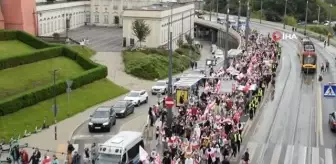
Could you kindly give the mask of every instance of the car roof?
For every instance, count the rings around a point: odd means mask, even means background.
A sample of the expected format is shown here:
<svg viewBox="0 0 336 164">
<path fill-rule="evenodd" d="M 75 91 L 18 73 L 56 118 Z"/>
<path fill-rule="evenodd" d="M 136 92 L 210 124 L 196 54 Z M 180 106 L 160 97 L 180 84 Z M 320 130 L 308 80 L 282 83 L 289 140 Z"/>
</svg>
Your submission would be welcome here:
<svg viewBox="0 0 336 164">
<path fill-rule="evenodd" d="M 119 100 L 115 103 L 122 102 L 130 102 L 130 100 Z"/>
<path fill-rule="evenodd" d="M 135 93 L 139 93 L 144 91 L 146 90 L 131 90 L 130 93 L 132 92 Z"/>
<path fill-rule="evenodd" d="M 168 82 L 165 80 L 159 80 L 156 82 Z"/>
<path fill-rule="evenodd" d="M 108 111 L 112 108 L 111 107 L 103 106 L 101 107 L 99 107 L 95 110 L 98 111 Z"/>
</svg>

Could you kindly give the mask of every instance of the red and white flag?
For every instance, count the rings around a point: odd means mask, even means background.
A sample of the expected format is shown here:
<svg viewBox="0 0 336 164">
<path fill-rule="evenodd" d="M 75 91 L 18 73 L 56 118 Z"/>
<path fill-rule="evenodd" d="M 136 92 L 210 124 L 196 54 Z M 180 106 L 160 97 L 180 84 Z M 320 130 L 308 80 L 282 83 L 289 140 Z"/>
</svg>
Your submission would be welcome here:
<svg viewBox="0 0 336 164">
<path fill-rule="evenodd" d="M 216 93 L 218 94 L 220 92 L 221 86 L 221 80 L 218 80 L 218 82 L 216 86 Z"/>
</svg>

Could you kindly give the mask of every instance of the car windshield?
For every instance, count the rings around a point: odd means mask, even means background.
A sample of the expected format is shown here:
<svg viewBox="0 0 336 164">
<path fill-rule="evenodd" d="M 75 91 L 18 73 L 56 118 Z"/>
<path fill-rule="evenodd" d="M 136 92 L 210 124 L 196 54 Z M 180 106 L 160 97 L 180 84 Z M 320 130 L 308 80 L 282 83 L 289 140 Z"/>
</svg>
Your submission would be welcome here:
<svg viewBox="0 0 336 164">
<path fill-rule="evenodd" d="M 138 92 L 130 92 L 128 95 L 128 97 L 139 97 L 140 93 Z"/>
<path fill-rule="evenodd" d="M 155 86 L 165 86 L 166 84 L 166 82 L 157 82 Z"/>
<path fill-rule="evenodd" d="M 121 163 L 121 155 L 109 154 L 100 154 L 98 157 L 98 159 L 96 163 L 99 164 L 119 164 L 120 161 Z"/>
<path fill-rule="evenodd" d="M 304 51 L 315 51 L 314 46 L 312 45 L 305 45 L 304 47 Z"/>
<path fill-rule="evenodd" d="M 306 64 L 315 64 L 316 62 L 316 58 L 313 56 L 305 56 L 303 59 L 303 63 Z"/>
<path fill-rule="evenodd" d="M 120 108 L 126 107 L 126 103 L 127 105 L 126 101 L 120 101 L 116 103 L 113 107 Z"/>
<path fill-rule="evenodd" d="M 109 112 L 107 111 L 95 111 L 93 115 L 94 118 L 104 118 L 109 117 Z"/>
</svg>

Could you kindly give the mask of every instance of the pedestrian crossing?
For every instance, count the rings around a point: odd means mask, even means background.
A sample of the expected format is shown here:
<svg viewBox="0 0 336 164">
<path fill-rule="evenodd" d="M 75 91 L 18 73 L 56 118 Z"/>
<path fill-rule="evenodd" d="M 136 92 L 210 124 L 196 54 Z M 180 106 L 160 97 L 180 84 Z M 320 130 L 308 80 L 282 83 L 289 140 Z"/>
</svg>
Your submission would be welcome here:
<svg viewBox="0 0 336 164">
<path fill-rule="evenodd" d="M 250 155 L 250 164 L 332 164 L 336 163 L 336 158 L 332 155 L 336 152 L 333 149 L 324 147 L 312 147 L 301 145 L 280 144 L 268 143 L 260 143 L 251 141 L 246 144 L 241 146 L 240 152 L 239 156 L 235 157 L 236 158 L 231 158 L 231 161 L 235 162 L 240 164 L 242 156 L 247 149 Z"/>
</svg>

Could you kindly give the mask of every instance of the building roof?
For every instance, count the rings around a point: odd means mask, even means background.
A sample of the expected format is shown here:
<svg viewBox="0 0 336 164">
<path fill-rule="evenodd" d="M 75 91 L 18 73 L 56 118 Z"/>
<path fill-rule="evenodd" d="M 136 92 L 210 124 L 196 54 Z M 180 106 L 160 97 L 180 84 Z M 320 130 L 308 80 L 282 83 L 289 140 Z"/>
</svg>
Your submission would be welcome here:
<svg viewBox="0 0 336 164">
<path fill-rule="evenodd" d="M 161 11 L 170 10 L 172 5 L 173 8 L 178 8 L 186 5 L 190 3 L 186 3 L 170 2 L 161 2 L 163 3 L 158 3 L 147 6 L 138 7 L 134 8 L 126 9 L 124 10 L 132 10 L 149 11 Z"/>
</svg>

